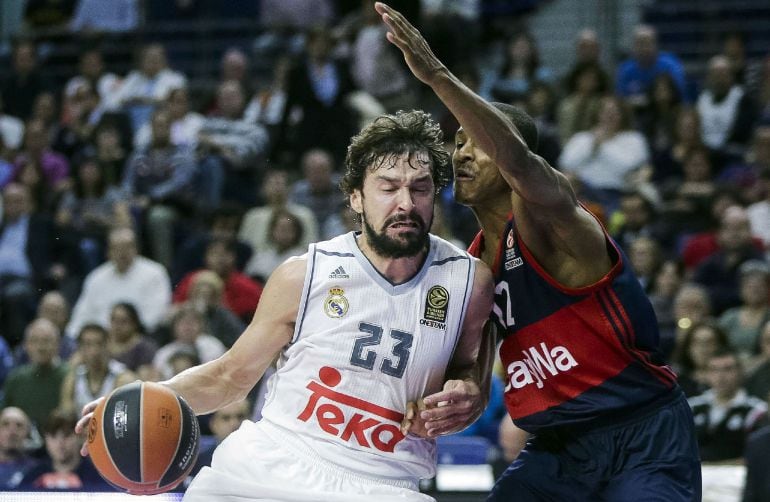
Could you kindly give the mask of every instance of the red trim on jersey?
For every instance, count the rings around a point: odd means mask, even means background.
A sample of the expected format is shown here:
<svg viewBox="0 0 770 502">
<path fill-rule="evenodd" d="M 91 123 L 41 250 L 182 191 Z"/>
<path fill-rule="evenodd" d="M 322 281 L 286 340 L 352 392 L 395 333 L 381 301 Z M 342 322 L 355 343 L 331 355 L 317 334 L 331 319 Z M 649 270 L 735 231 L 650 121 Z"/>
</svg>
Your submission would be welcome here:
<svg viewBox="0 0 770 502">
<path fill-rule="evenodd" d="M 555 279 L 542 267 L 534 256 L 529 250 L 518 231 L 514 221 L 514 228 L 520 248 L 527 261 L 538 274 L 553 287 L 564 293 L 572 295 L 579 295 L 588 294 L 607 285 L 619 274 L 623 265 L 622 255 L 613 241 L 608 238 L 607 231 L 596 216 L 581 204 L 581 207 L 591 215 L 600 225 L 605 236 L 605 242 L 611 242 L 617 258 L 617 260 L 610 270 L 600 279 L 596 282 L 587 286 L 576 288 L 570 288 L 560 283 Z"/>
</svg>

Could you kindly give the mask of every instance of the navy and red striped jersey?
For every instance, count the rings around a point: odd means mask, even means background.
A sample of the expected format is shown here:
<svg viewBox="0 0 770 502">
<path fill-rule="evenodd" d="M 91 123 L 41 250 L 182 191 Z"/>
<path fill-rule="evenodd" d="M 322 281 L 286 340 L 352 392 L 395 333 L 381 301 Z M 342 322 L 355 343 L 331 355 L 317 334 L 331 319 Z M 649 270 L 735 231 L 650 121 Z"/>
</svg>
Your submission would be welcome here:
<svg viewBox="0 0 770 502">
<path fill-rule="evenodd" d="M 575 289 L 562 286 L 540 266 L 516 231 L 513 217 L 505 229 L 493 268 L 496 286 L 493 314 L 503 338 L 499 354 L 507 374 L 505 393 L 506 407 L 517 426 L 530 432 L 553 427 L 577 427 L 598 425 L 670 399 L 678 387 L 673 371 L 655 359 L 659 336 L 657 321 L 651 305 L 621 250 L 604 231 L 614 261 L 613 267 L 602 279 L 590 286 Z M 475 256 L 481 256 L 484 236 L 479 232 L 468 250 Z"/>
</svg>

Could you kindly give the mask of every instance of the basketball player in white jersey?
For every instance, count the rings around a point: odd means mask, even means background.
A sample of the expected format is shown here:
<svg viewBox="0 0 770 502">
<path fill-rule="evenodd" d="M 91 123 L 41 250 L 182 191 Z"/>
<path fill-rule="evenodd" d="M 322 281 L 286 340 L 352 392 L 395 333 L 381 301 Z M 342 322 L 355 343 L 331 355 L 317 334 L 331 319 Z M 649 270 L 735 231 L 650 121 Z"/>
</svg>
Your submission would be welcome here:
<svg viewBox="0 0 770 502">
<path fill-rule="evenodd" d="M 270 380 L 262 421 L 245 423 L 216 449 L 211 467 L 202 469 L 184 495 L 187 502 L 266 500 L 295 501 L 432 501 L 418 490 L 418 480 L 435 475 L 435 442 L 401 429 L 408 403 L 430 394 L 453 411 L 454 423 L 430 430 L 430 437 L 474 421 L 486 401 L 484 378 L 474 373 L 484 327 L 492 306 L 493 286 L 491 272 L 484 264 L 430 232 L 436 194 L 449 181 L 448 155 L 443 148 L 440 129 L 425 112 L 413 111 L 380 117 L 353 138 L 346 159 L 346 174 L 341 185 L 362 223 L 362 230 L 310 245 L 307 254 L 284 262 L 269 278 L 252 322 L 230 350 L 219 359 L 186 371 L 164 383 L 183 397 L 198 414 L 209 413 L 245 397 L 277 355 L 279 368 Z M 77 430 L 82 430 L 97 402 L 87 405 Z"/>
</svg>

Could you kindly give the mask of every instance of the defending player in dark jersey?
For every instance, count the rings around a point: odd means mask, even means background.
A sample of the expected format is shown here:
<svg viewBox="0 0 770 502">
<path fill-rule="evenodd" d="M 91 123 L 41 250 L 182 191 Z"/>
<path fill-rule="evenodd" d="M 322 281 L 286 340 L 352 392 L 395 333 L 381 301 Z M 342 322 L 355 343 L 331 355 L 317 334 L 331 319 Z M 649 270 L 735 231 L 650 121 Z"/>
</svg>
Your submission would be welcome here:
<svg viewBox="0 0 770 502">
<path fill-rule="evenodd" d="M 505 404 L 516 425 L 533 435 L 522 453 L 495 485 L 489 500 L 636 500 L 700 500 L 700 468 L 690 409 L 672 371 L 653 357 L 658 343 L 657 323 L 650 304 L 629 268 L 628 261 L 595 217 L 579 203 L 567 179 L 532 151 L 538 139 L 533 120 L 512 106 L 489 104 L 465 86 L 435 57 L 418 31 L 398 12 L 378 2 L 376 8 L 389 28 L 388 39 L 401 50 L 413 74 L 432 89 L 462 125 L 456 135 L 454 158 L 456 200 L 473 208 L 482 229 L 470 249 L 492 267 L 496 277 L 495 319 L 502 337 L 500 355 L 507 373 Z M 433 422 L 448 420 L 441 406 L 420 413 L 429 432 Z"/>
</svg>

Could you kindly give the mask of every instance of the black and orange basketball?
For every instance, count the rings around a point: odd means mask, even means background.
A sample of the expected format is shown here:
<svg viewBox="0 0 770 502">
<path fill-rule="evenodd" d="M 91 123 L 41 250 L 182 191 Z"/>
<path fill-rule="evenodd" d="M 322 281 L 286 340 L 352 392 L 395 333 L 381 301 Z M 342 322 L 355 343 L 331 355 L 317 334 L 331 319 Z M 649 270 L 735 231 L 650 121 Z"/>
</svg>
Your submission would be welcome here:
<svg viewBox="0 0 770 502">
<path fill-rule="evenodd" d="M 166 386 L 149 382 L 135 382 L 115 389 L 96 409 L 89 425 L 87 443 L 90 457 L 100 473 L 109 483 L 132 494 L 154 494 L 171 490 L 186 477 L 194 465 L 198 455 L 200 443 L 200 434 L 198 420 L 189 405 Z"/>
</svg>

